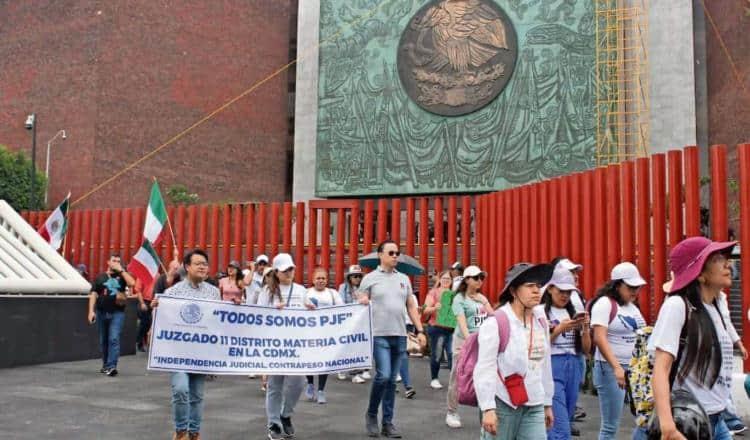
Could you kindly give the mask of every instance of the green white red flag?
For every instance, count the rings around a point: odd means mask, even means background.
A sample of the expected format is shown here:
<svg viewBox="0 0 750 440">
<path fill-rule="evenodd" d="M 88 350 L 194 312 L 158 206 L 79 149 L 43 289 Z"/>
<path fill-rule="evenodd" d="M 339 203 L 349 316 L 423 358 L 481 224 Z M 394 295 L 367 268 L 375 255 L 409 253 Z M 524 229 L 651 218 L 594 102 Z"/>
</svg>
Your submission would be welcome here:
<svg viewBox="0 0 750 440">
<path fill-rule="evenodd" d="M 38 233 L 56 250 L 59 250 L 64 240 L 64 239 L 68 224 L 67 215 L 69 208 L 69 204 L 70 192 L 68 194 L 61 204 L 53 211 L 42 226 L 38 229 Z"/>
<path fill-rule="evenodd" d="M 158 183 L 155 181 L 152 186 L 149 202 L 146 214 L 143 237 L 141 246 L 131 260 L 128 266 L 128 272 L 140 280 L 144 288 L 151 285 L 155 280 L 159 270 L 160 260 L 154 248 L 161 240 L 165 231 L 165 226 L 167 222 L 167 213 L 165 205 L 159 189 Z"/>
</svg>

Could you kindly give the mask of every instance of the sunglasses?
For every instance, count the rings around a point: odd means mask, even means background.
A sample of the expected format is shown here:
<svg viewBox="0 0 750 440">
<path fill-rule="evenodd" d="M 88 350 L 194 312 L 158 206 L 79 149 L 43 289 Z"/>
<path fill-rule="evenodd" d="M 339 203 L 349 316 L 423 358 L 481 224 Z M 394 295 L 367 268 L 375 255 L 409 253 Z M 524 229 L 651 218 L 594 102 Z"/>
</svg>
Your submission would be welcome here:
<svg viewBox="0 0 750 440">
<path fill-rule="evenodd" d="M 294 267 L 291 267 L 283 271 L 280 272 L 287 274 L 288 273 L 289 273 L 294 270 Z"/>
<path fill-rule="evenodd" d="M 474 276 L 469 276 L 465 278 L 470 279 L 472 279 L 476 281 L 484 281 L 485 279 L 485 275 L 481 274 Z"/>
<path fill-rule="evenodd" d="M 360 274 L 353 274 L 349 276 L 352 278 L 362 278 L 362 275 Z"/>
<path fill-rule="evenodd" d="M 395 256 L 397 257 L 401 255 L 400 251 L 391 251 L 387 252 L 387 255 L 392 257 Z"/>
</svg>

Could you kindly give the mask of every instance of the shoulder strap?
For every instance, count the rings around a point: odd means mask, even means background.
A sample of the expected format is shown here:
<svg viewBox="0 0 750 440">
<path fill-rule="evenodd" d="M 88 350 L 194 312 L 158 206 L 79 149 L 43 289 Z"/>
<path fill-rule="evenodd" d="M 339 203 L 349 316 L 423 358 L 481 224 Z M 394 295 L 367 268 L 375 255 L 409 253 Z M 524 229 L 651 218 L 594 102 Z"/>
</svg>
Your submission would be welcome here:
<svg viewBox="0 0 750 440">
<path fill-rule="evenodd" d="M 288 306 L 290 302 L 291 297 L 295 286 L 293 282 L 290 286 L 289 292 L 287 298 L 286 305 Z"/>
<path fill-rule="evenodd" d="M 727 326 L 722 313 L 718 306 L 716 297 L 713 301 L 713 304 L 721 320 L 723 326 L 727 331 Z"/>
<path fill-rule="evenodd" d="M 669 381 L 670 391 L 676 379 L 679 366 L 684 350 L 686 343 L 686 336 L 688 323 L 691 313 L 691 305 L 687 299 L 683 296 L 680 296 L 684 302 L 685 308 L 685 320 L 681 329 L 678 345 L 678 352 L 670 370 Z"/>
<path fill-rule="evenodd" d="M 611 308 L 609 316 L 609 323 L 612 323 L 616 317 L 619 305 L 618 304 L 613 298 L 609 297 Z"/>
<path fill-rule="evenodd" d="M 499 337 L 499 347 L 498 352 L 500 353 L 504 352 L 507 346 L 509 340 L 510 332 L 510 326 L 507 314 L 501 309 L 498 309 L 495 314 L 496 321 L 497 321 Z"/>
</svg>

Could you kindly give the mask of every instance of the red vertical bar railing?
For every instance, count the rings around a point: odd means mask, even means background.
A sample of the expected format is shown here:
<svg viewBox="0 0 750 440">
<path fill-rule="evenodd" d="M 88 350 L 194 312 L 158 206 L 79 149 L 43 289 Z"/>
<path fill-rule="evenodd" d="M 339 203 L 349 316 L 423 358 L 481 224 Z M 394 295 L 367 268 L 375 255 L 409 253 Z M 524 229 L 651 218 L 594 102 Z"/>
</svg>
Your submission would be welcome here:
<svg viewBox="0 0 750 440">
<path fill-rule="evenodd" d="M 185 244 L 185 250 L 188 251 L 195 248 L 198 230 L 198 210 L 196 206 L 189 206 L 187 209 L 187 216 L 186 220 L 187 226 L 187 232 L 184 244 Z"/>
<path fill-rule="evenodd" d="M 504 214 L 503 209 L 504 191 L 496 193 L 496 204 L 495 208 L 497 223 L 492 226 L 496 231 L 497 242 L 492 244 L 494 251 L 495 258 L 494 259 L 493 272 L 488 274 L 488 277 L 493 280 L 493 285 L 497 287 L 488 293 L 490 300 L 493 305 L 496 301 L 497 293 L 502 282 L 502 277 L 500 274 L 505 271 L 503 265 L 504 257 L 504 249 L 502 242 L 504 231 Z"/>
<path fill-rule="evenodd" d="M 295 282 L 302 284 L 304 281 L 305 245 L 305 202 L 297 202 L 295 212 L 295 263 L 300 266 L 300 269 L 295 271 Z"/>
<path fill-rule="evenodd" d="M 377 242 L 379 243 L 383 241 L 387 238 L 388 204 L 386 199 L 379 199 L 378 202 L 377 230 Z"/>
<path fill-rule="evenodd" d="M 475 201 L 477 220 L 475 233 L 476 239 L 476 252 L 477 254 L 475 263 L 481 267 L 484 263 L 486 257 L 485 254 L 485 247 L 484 243 L 485 239 L 485 233 L 484 229 L 486 225 L 485 217 L 485 207 L 484 196 L 476 196 Z M 436 270 L 441 271 L 445 268 L 436 268 Z"/>
<path fill-rule="evenodd" d="M 666 228 L 666 163 L 664 154 L 654 154 L 652 158 L 652 192 L 653 228 L 653 284 L 652 288 L 653 296 L 653 311 L 658 313 L 664 298 L 664 293 L 661 285 L 666 281 L 666 249 L 667 245 Z"/>
<path fill-rule="evenodd" d="M 177 234 L 173 229 L 173 227 L 176 223 L 176 210 L 174 206 L 167 207 L 167 214 L 170 221 L 166 227 L 167 229 L 165 232 L 165 248 L 166 248 L 164 261 L 166 266 L 168 262 L 172 260 L 173 250 L 175 249 L 176 243 L 175 244 L 176 237 L 173 238 L 173 234 Z"/>
<path fill-rule="evenodd" d="M 292 202 L 285 202 L 283 205 L 283 219 L 282 238 L 282 242 L 283 252 L 291 254 L 292 240 Z"/>
<path fill-rule="evenodd" d="M 448 249 L 448 261 L 452 264 L 458 260 L 457 255 L 457 200 L 455 196 L 448 196 L 448 203 L 447 217 L 448 227 L 448 235 L 447 239 Z M 491 228 L 495 229 L 494 223 L 492 223 Z"/>
<path fill-rule="evenodd" d="M 280 214 L 280 204 L 277 202 L 273 202 L 271 205 L 270 228 L 270 238 L 271 254 L 275 256 L 279 253 L 279 224 L 281 219 Z"/>
<path fill-rule="evenodd" d="M 102 211 L 97 209 L 93 211 L 91 221 L 91 237 L 90 241 L 91 245 L 91 266 L 90 271 L 97 274 L 101 272 L 100 249 L 101 227 Z M 130 260 L 131 255 L 123 255 L 122 258 L 126 261 Z"/>
<path fill-rule="evenodd" d="M 254 244 L 255 235 L 254 233 L 255 229 L 255 224 L 256 220 L 255 215 L 255 204 L 247 204 L 245 208 L 245 240 L 246 260 L 255 260 L 255 254 L 254 249 L 255 243 Z"/>
<path fill-rule="evenodd" d="M 209 266 L 210 264 L 210 274 L 214 276 L 220 267 L 223 272 L 226 268 L 227 262 L 223 262 L 223 266 L 220 266 L 219 257 L 219 233 L 220 225 L 219 221 L 220 215 L 220 207 L 216 205 L 211 206 L 210 235 L 210 243 L 209 245 L 210 249 L 209 253 L 210 257 Z"/>
<path fill-rule="evenodd" d="M 595 292 L 595 275 L 594 258 L 593 241 L 592 237 L 593 233 L 593 227 L 592 222 L 594 213 L 593 194 L 594 196 L 595 174 L 593 170 L 583 173 L 581 178 L 583 185 L 581 188 L 582 206 L 582 216 L 587 226 L 584 236 L 587 238 L 581 241 L 582 246 L 581 263 L 583 266 L 583 286 L 584 296 L 588 299 L 594 296 Z"/>
<path fill-rule="evenodd" d="M 569 257 L 575 262 L 582 261 L 582 242 L 583 237 L 582 230 L 582 202 L 581 193 L 585 191 L 583 184 L 583 174 L 577 173 L 572 176 L 570 196 L 570 230 L 571 244 Z"/>
<path fill-rule="evenodd" d="M 442 197 L 434 197 L 434 249 L 434 268 L 439 271 L 443 270 L 446 266 L 443 260 L 444 227 L 444 220 L 443 201 Z"/>
<path fill-rule="evenodd" d="M 344 262 L 346 228 L 345 211 L 343 208 L 338 208 L 336 212 L 336 232 L 335 255 L 335 282 L 334 287 L 336 288 L 343 282 Z"/>
<path fill-rule="evenodd" d="M 401 214 L 400 199 L 394 198 L 391 202 L 391 229 L 390 238 L 396 242 L 401 247 L 400 226 Z"/>
<path fill-rule="evenodd" d="M 220 241 L 221 245 L 222 265 L 222 270 L 225 270 L 231 258 L 231 247 L 232 239 L 231 241 L 232 227 L 231 208 L 228 203 L 221 208 L 221 225 L 222 225 Z"/>
<path fill-rule="evenodd" d="M 607 247 L 607 270 L 609 270 L 621 261 L 621 218 L 620 165 L 609 165 L 606 169 L 606 198 L 605 202 L 607 227 L 606 225 Z"/>
<path fill-rule="evenodd" d="M 651 184 L 650 177 L 650 158 L 641 158 L 636 160 L 635 166 L 636 180 L 636 232 L 635 237 L 637 241 L 637 256 L 636 263 L 642 276 L 646 280 L 651 280 L 651 208 L 650 199 Z M 652 287 L 650 283 L 639 290 L 639 306 L 642 314 L 649 323 L 653 321 L 650 302 Z"/>
<path fill-rule="evenodd" d="M 711 236 L 714 241 L 723 241 L 727 240 L 728 234 L 727 197 L 727 150 L 726 145 L 715 145 L 710 148 L 711 191 L 711 210 L 710 214 L 711 226 Z"/>
<path fill-rule="evenodd" d="M 487 242 L 488 254 L 488 260 L 485 267 L 483 269 L 490 273 L 496 273 L 497 255 L 498 232 L 497 223 L 497 193 L 492 193 L 488 195 L 488 214 L 489 218 L 488 231 L 489 241 Z M 495 278 L 491 277 L 487 281 L 487 287 L 490 292 L 495 292 Z M 448 258 L 451 264 L 456 260 L 452 258 Z M 450 208 L 449 210 L 449 228 L 450 226 Z M 451 240 L 449 232 L 449 247 Z"/>
<path fill-rule="evenodd" d="M 609 278 L 607 273 L 609 268 L 607 265 L 607 250 L 606 205 L 605 201 L 606 187 L 606 168 L 601 167 L 594 170 L 594 205 L 593 216 L 591 220 L 593 224 L 593 235 L 592 239 L 594 246 L 594 286 L 598 287 L 600 285 Z"/>
<path fill-rule="evenodd" d="M 573 176 L 570 175 L 560 178 L 560 187 L 559 198 L 560 202 L 559 209 L 559 215 L 550 213 L 559 224 L 560 241 L 558 250 L 555 252 L 555 256 L 560 255 L 570 256 L 571 252 L 571 199 L 571 194 L 573 190 L 572 186 Z"/>
<path fill-rule="evenodd" d="M 103 210 L 101 218 L 102 225 L 101 226 L 101 250 L 99 251 L 101 260 L 99 260 L 103 262 L 107 260 L 111 251 L 110 245 L 111 239 L 111 228 L 112 214 L 111 210 L 107 209 Z M 131 256 L 128 256 L 125 261 L 129 261 Z"/>
<path fill-rule="evenodd" d="M 185 242 L 185 231 L 186 209 L 184 205 L 180 205 L 177 209 L 176 217 L 174 225 L 176 238 L 176 242 L 175 244 L 178 250 L 178 255 L 180 259 L 183 253 Z"/>
<path fill-rule="evenodd" d="M 519 196 L 519 204 L 517 205 L 520 209 L 516 211 L 515 215 L 519 217 L 520 227 L 520 231 L 516 231 L 520 234 L 519 241 L 519 259 L 525 261 L 530 261 L 530 256 L 529 239 L 532 232 L 532 227 L 529 214 L 530 210 L 529 202 L 530 198 L 530 189 L 529 185 L 524 185 L 517 189 Z M 490 243 L 495 243 L 491 241 Z"/>
<path fill-rule="evenodd" d="M 318 209 L 309 205 L 308 212 L 309 217 L 308 220 L 308 237 L 307 260 L 307 275 L 308 283 L 312 282 L 311 277 L 312 270 L 317 266 L 316 260 L 317 246 L 317 215 Z"/>
<path fill-rule="evenodd" d="M 372 250 L 373 246 L 373 242 L 374 212 L 375 206 L 373 200 L 366 200 L 364 206 L 365 212 L 364 210 L 363 241 L 363 254 L 369 254 Z"/>
<path fill-rule="evenodd" d="M 242 216 L 243 206 L 239 204 L 232 205 L 232 224 L 233 228 L 232 237 L 232 258 L 240 263 L 243 268 L 245 265 L 242 256 Z"/>
<path fill-rule="evenodd" d="M 209 214 L 207 205 L 202 205 L 199 209 L 198 226 L 199 230 L 196 242 L 197 247 L 204 250 L 208 250 L 206 248 L 208 240 L 208 222 Z"/>
<path fill-rule="evenodd" d="M 122 210 L 118 208 L 113 210 L 112 215 L 111 242 L 111 248 L 114 252 L 118 252 L 122 255 L 121 243 L 122 229 L 121 220 L 122 222 Z"/>
<path fill-rule="evenodd" d="M 67 252 L 66 254 L 69 261 L 76 265 L 80 260 L 81 225 L 82 221 L 81 211 L 71 211 L 71 229 L 70 227 L 71 234 L 66 242 Z"/>
<path fill-rule="evenodd" d="M 92 210 L 85 210 L 83 213 L 83 220 L 81 232 L 80 250 L 79 253 L 80 257 L 79 262 L 86 265 L 89 271 L 92 276 L 97 273 L 91 263 L 90 255 L 91 235 Z"/>
<path fill-rule="evenodd" d="M 739 192 L 740 223 L 739 240 L 740 238 L 741 249 L 750 249 L 750 191 L 743 190 Z M 739 188 L 748 188 L 750 185 L 750 144 L 743 144 L 738 146 L 737 150 L 739 166 Z M 750 309 L 750 289 L 746 288 L 746 282 L 750 284 L 750 258 L 740 258 L 741 267 L 742 293 L 742 311 Z M 743 346 L 750 347 L 750 332 L 745 320 L 743 318 L 742 333 Z M 750 369 L 750 360 L 744 360 L 743 371 L 747 373 Z"/>
<path fill-rule="evenodd" d="M 330 270 L 330 238 L 331 234 L 330 213 L 328 209 L 323 208 L 321 211 L 321 246 L 320 265 L 327 270 Z"/>
<path fill-rule="evenodd" d="M 509 189 L 502 192 L 503 226 L 504 226 L 500 244 L 503 248 L 503 257 L 504 259 L 501 266 L 501 273 L 497 274 L 499 280 L 504 280 L 505 273 L 514 262 L 513 257 L 513 236 L 515 233 L 512 228 L 514 224 L 512 220 L 514 211 L 512 208 L 512 193 Z"/>
<path fill-rule="evenodd" d="M 420 250 L 419 255 L 420 264 L 428 271 L 429 257 L 429 210 L 428 199 L 422 196 L 419 200 L 419 229 L 418 233 L 419 237 L 419 246 Z M 426 284 L 428 280 L 426 273 L 422 278 L 422 282 Z M 442 268 L 437 268 L 438 272 L 442 270 Z"/>
<path fill-rule="evenodd" d="M 547 204 L 544 211 L 549 213 L 552 217 L 548 223 L 550 238 L 547 244 L 547 250 L 544 261 L 548 261 L 556 256 L 561 254 L 561 224 L 559 218 L 561 211 L 561 178 L 558 177 L 547 182 L 549 186 Z"/>
<path fill-rule="evenodd" d="M 622 195 L 621 223 L 622 227 L 622 260 L 635 263 L 635 246 L 636 242 L 635 227 L 635 163 L 631 161 L 622 162 L 620 169 L 620 187 Z"/>
<path fill-rule="evenodd" d="M 683 239 L 683 200 L 682 195 L 683 191 L 682 174 L 682 152 L 678 150 L 672 150 L 667 153 L 668 163 L 668 195 L 669 217 L 669 244 L 671 248 Z"/>
<path fill-rule="evenodd" d="M 415 200 L 412 198 L 407 198 L 406 203 L 406 237 L 405 250 L 407 254 L 413 257 L 416 257 L 415 250 Z"/>
<path fill-rule="evenodd" d="M 136 208 L 134 211 L 134 220 L 131 225 L 132 226 L 131 235 L 131 246 L 132 252 L 126 257 L 129 258 L 136 253 L 140 247 L 143 239 L 143 235 L 144 227 L 145 220 L 146 208 Z"/>
<path fill-rule="evenodd" d="M 266 246 L 267 214 L 267 203 L 258 203 L 258 209 L 256 218 L 257 224 L 257 245 L 258 249 L 257 251 L 258 255 L 266 253 Z M 275 255 L 273 254 L 268 256 L 273 259 Z"/>
<path fill-rule="evenodd" d="M 355 203 L 350 212 L 350 221 L 349 254 L 349 264 L 355 264 L 357 261 L 359 253 L 359 230 L 360 226 L 359 221 L 360 210 L 359 203 Z"/>
<path fill-rule="evenodd" d="M 125 208 L 122 212 L 122 256 L 131 255 L 132 243 L 131 235 L 132 233 L 132 224 L 134 221 L 134 210 L 131 208 Z M 86 236 L 84 235 L 82 239 Z"/>
<path fill-rule="evenodd" d="M 522 240 L 520 211 L 516 209 L 511 212 L 511 229 L 512 233 L 511 238 L 512 245 L 511 256 L 511 264 L 513 264 L 521 261 L 521 246 Z M 514 188 L 510 190 L 511 198 L 511 206 L 520 207 L 520 192 L 519 188 Z"/>
<path fill-rule="evenodd" d="M 686 236 L 697 236 L 701 235 L 700 224 L 700 174 L 699 151 L 697 146 L 689 146 L 683 150 L 684 162 L 685 190 L 685 230 Z"/>
<path fill-rule="evenodd" d="M 539 233 L 538 243 L 539 251 L 539 261 L 548 261 L 551 257 L 550 247 L 549 245 L 551 238 L 550 231 L 550 223 L 555 216 L 549 209 L 550 189 L 549 182 L 540 182 L 535 184 L 538 192 L 536 203 L 537 212 L 539 213 L 537 229 Z M 510 264 L 516 263 L 515 258 L 511 258 Z M 511 200 L 509 207 L 514 206 Z M 513 229 L 511 224 L 511 230 Z M 514 234 L 517 232 L 511 232 Z M 510 239 L 513 239 L 511 235 Z"/>
<path fill-rule="evenodd" d="M 472 218 L 471 209 L 471 197 L 467 196 L 462 196 L 461 221 L 461 243 L 462 245 L 461 260 L 464 267 L 468 266 L 471 261 L 471 222 Z"/>
</svg>

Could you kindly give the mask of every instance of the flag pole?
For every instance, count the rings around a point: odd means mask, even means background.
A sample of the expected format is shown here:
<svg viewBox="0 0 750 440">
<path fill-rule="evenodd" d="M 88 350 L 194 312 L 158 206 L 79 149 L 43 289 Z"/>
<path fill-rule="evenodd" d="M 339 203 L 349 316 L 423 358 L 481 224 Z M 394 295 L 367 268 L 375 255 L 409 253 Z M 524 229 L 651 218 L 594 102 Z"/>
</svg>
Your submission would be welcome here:
<svg viewBox="0 0 750 440">
<path fill-rule="evenodd" d="M 168 210 L 166 216 L 167 220 L 167 224 L 173 241 L 173 257 L 176 251 L 178 250 L 177 243 L 169 214 Z M 155 176 L 152 176 L 154 182 L 158 184 L 158 182 Z M 166 270 L 165 268 L 165 272 L 166 274 Z"/>
</svg>

